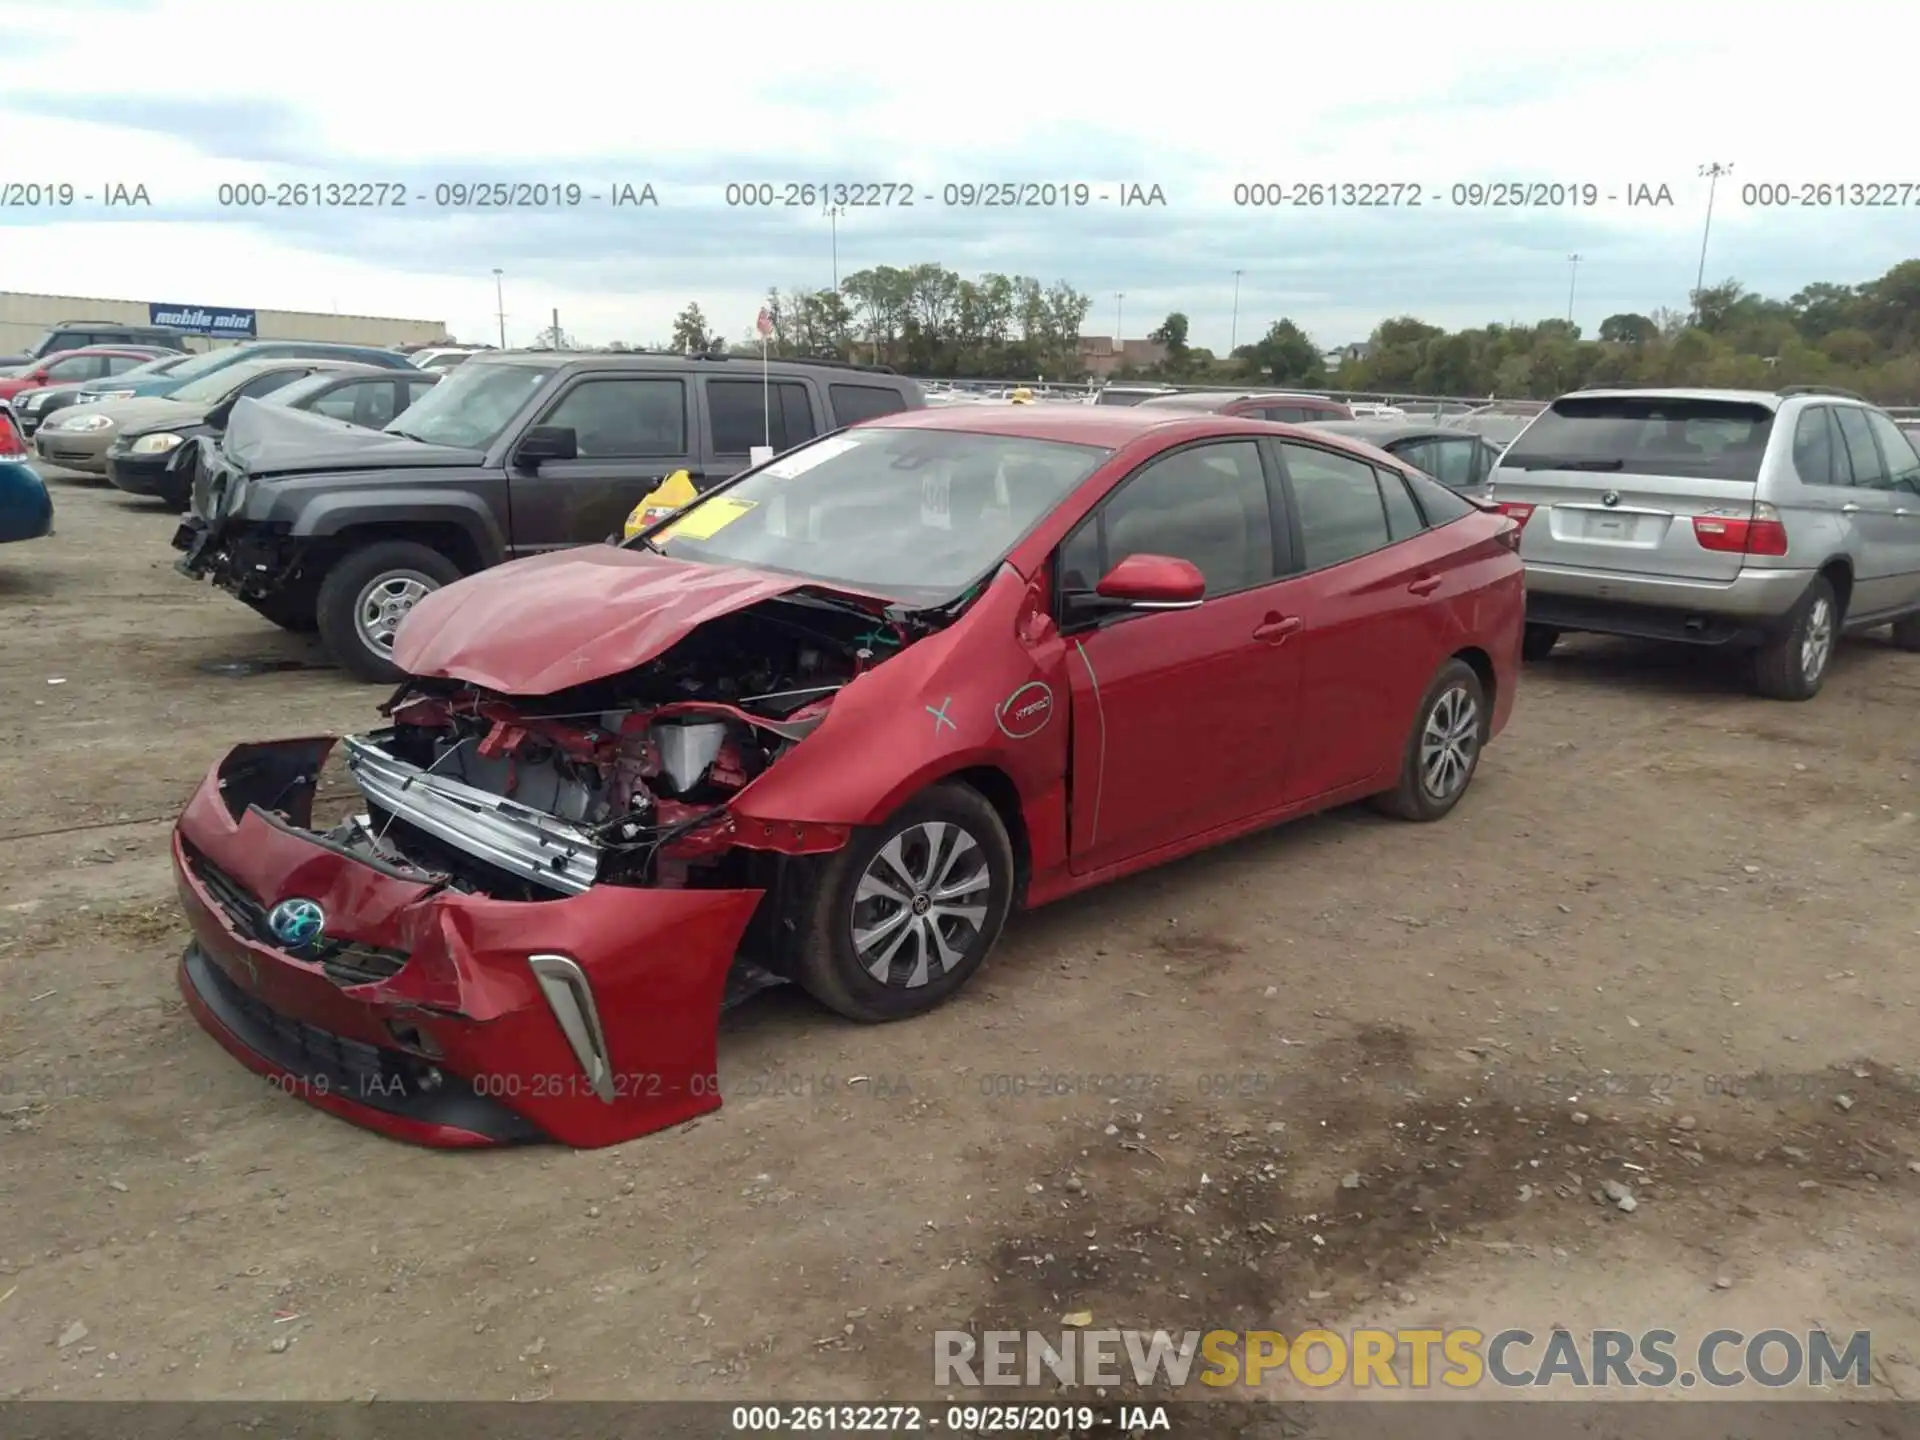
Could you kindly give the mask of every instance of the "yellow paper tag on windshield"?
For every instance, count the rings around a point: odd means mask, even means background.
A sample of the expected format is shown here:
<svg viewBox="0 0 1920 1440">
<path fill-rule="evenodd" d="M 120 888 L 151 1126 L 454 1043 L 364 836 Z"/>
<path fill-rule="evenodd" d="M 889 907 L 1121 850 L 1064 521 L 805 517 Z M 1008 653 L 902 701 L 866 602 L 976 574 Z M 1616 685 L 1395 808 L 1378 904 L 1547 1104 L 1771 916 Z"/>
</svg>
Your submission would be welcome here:
<svg viewBox="0 0 1920 1440">
<path fill-rule="evenodd" d="M 722 496 L 702 504 L 668 527 L 658 536 L 663 541 L 681 538 L 698 540 L 710 538 L 754 508 L 757 502 L 737 500 Z"/>
</svg>

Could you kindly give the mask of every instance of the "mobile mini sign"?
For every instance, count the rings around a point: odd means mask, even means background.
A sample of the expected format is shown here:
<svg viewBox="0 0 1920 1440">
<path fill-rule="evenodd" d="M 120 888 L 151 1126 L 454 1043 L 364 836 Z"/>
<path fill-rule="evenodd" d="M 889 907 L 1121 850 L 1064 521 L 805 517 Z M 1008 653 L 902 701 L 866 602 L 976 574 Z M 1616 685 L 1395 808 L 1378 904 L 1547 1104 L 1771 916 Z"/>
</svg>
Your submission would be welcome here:
<svg viewBox="0 0 1920 1440">
<path fill-rule="evenodd" d="M 149 305 L 150 325 L 189 334 L 231 338 L 255 338 L 257 333 L 256 312 L 250 309 L 215 308 L 154 303 Z"/>
</svg>

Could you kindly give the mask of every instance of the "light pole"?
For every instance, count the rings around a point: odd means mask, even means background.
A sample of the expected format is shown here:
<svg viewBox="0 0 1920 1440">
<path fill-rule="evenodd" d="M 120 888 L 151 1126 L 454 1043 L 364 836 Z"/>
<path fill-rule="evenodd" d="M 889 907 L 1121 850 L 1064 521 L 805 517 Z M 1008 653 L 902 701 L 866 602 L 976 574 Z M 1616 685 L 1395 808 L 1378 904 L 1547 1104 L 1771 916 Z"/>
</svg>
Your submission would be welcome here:
<svg viewBox="0 0 1920 1440">
<path fill-rule="evenodd" d="M 1704 287 L 1704 277 L 1713 208 L 1718 178 L 1732 174 L 1733 165 L 1714 162 L 1700 167 L 1698 174 L 1709 179 L 1710 183 L 1699 263 L 1693 297 L 1693 309 L 1694 325 L 1698 325 L 1700 321 L 1699 296 Z"/>
<path fill-rule="evenodd" d="M 1115 292 L 1116 306 L 1116 321 L 1115 342 L 1117 350 L 1124 360 L 1123 317 L 1123 304 L 1125 297 L 1125 292 Z"/>
<path fill-rule="evenodd" d="M 496 282 L 496 311 L 498 324 L 499 348 L 504 351 L 507 347 L 504 320 L 504 307 L 502 282 L 503 272 L 501 268 L 495 267 L 492 272 Z"/>
<path fill-rule="evenodd" d="M 1229 357 L 1237 350 L 1237 326 L 1241 279 L 1244 274 L 1243 270 L 1237 269 L 1233 271 L 1234 279 L 1232 321 L 1230 338 Z"/>
<path fill-rule="evenodd" d="M 837 221 L 845 212 L 844 206 L 833 205 L 826 208 L 825 213 L 830 222 L 832 257 L 833 289 L 837 295 L 840 287 L 837 253 Z"/>
<path fill-rule="evenodd" d="M 1572 253 L 1567 256 L 1570 267 L 1569 295 L 1567 309 L 1567 321 L 1570 326 L 1573 322 L 1575 293 L 1577 284 L 1577 268 L 1583 257 L 1577 253 Z"/>
</svg>

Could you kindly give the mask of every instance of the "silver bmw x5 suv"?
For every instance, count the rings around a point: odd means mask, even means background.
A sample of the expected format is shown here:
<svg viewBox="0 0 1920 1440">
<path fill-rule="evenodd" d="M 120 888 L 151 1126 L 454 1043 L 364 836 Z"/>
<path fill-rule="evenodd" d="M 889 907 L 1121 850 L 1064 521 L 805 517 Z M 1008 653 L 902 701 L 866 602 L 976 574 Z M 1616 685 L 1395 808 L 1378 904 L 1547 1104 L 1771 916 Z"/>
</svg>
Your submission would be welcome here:
<svg viewBox="0 0 1920 1440">
<path fill-rule="evenodd" d="M 1920 651 L 1920 452 L 1885 412 L 1850 393 L 1823 387 L 1794 387 L 1775 391 L 1684 389 L 1591 389 L 1563 396 L 1538 416 L 1505 452 L 1490 478 L 1490 498 L 1521 524 L 1527 589 L 1526 656 L 1543 659 L 1563 632 L 1583 631 L 1752 649 L 1755 689 L 1773 699 L 1806 700 L 1818 692 L 1838 637 L 1890 624 L 1897 645 Z"/>
</svg>

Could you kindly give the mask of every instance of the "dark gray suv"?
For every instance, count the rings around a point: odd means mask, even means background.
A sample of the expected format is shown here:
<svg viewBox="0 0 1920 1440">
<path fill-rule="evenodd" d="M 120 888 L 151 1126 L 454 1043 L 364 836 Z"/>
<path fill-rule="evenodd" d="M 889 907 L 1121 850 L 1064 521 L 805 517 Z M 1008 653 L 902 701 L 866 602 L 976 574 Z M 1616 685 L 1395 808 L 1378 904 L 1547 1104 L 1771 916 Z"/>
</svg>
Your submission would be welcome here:
<svg viewBox="0 0 1920 1440">
<path fill-rule="evenodd" d="M 366 681 L 396 681 L 390 653 L 397 624 L 422 596 L 458 578 L 502 561 L 619 535 L 628 513 L 670 474 L 683 470 L 702 488 L 747 469 L 758 446 L 779 453 L 834 429 L 926 404 L 918 383 L 885 370 L 821 361 L 774 361 L 764 376 L 758 360 L 621 353 L 505 352 L 474 355 L 382 431 L 359 430 L 248 402 L 234 409 L 222 443 L 183 447 L 173 463 L 195 468 L 191 509 L 174 538 L 182 573 L 211 580 L 286 629 L 315 629 L 343 668 Z"/>
</svg>

